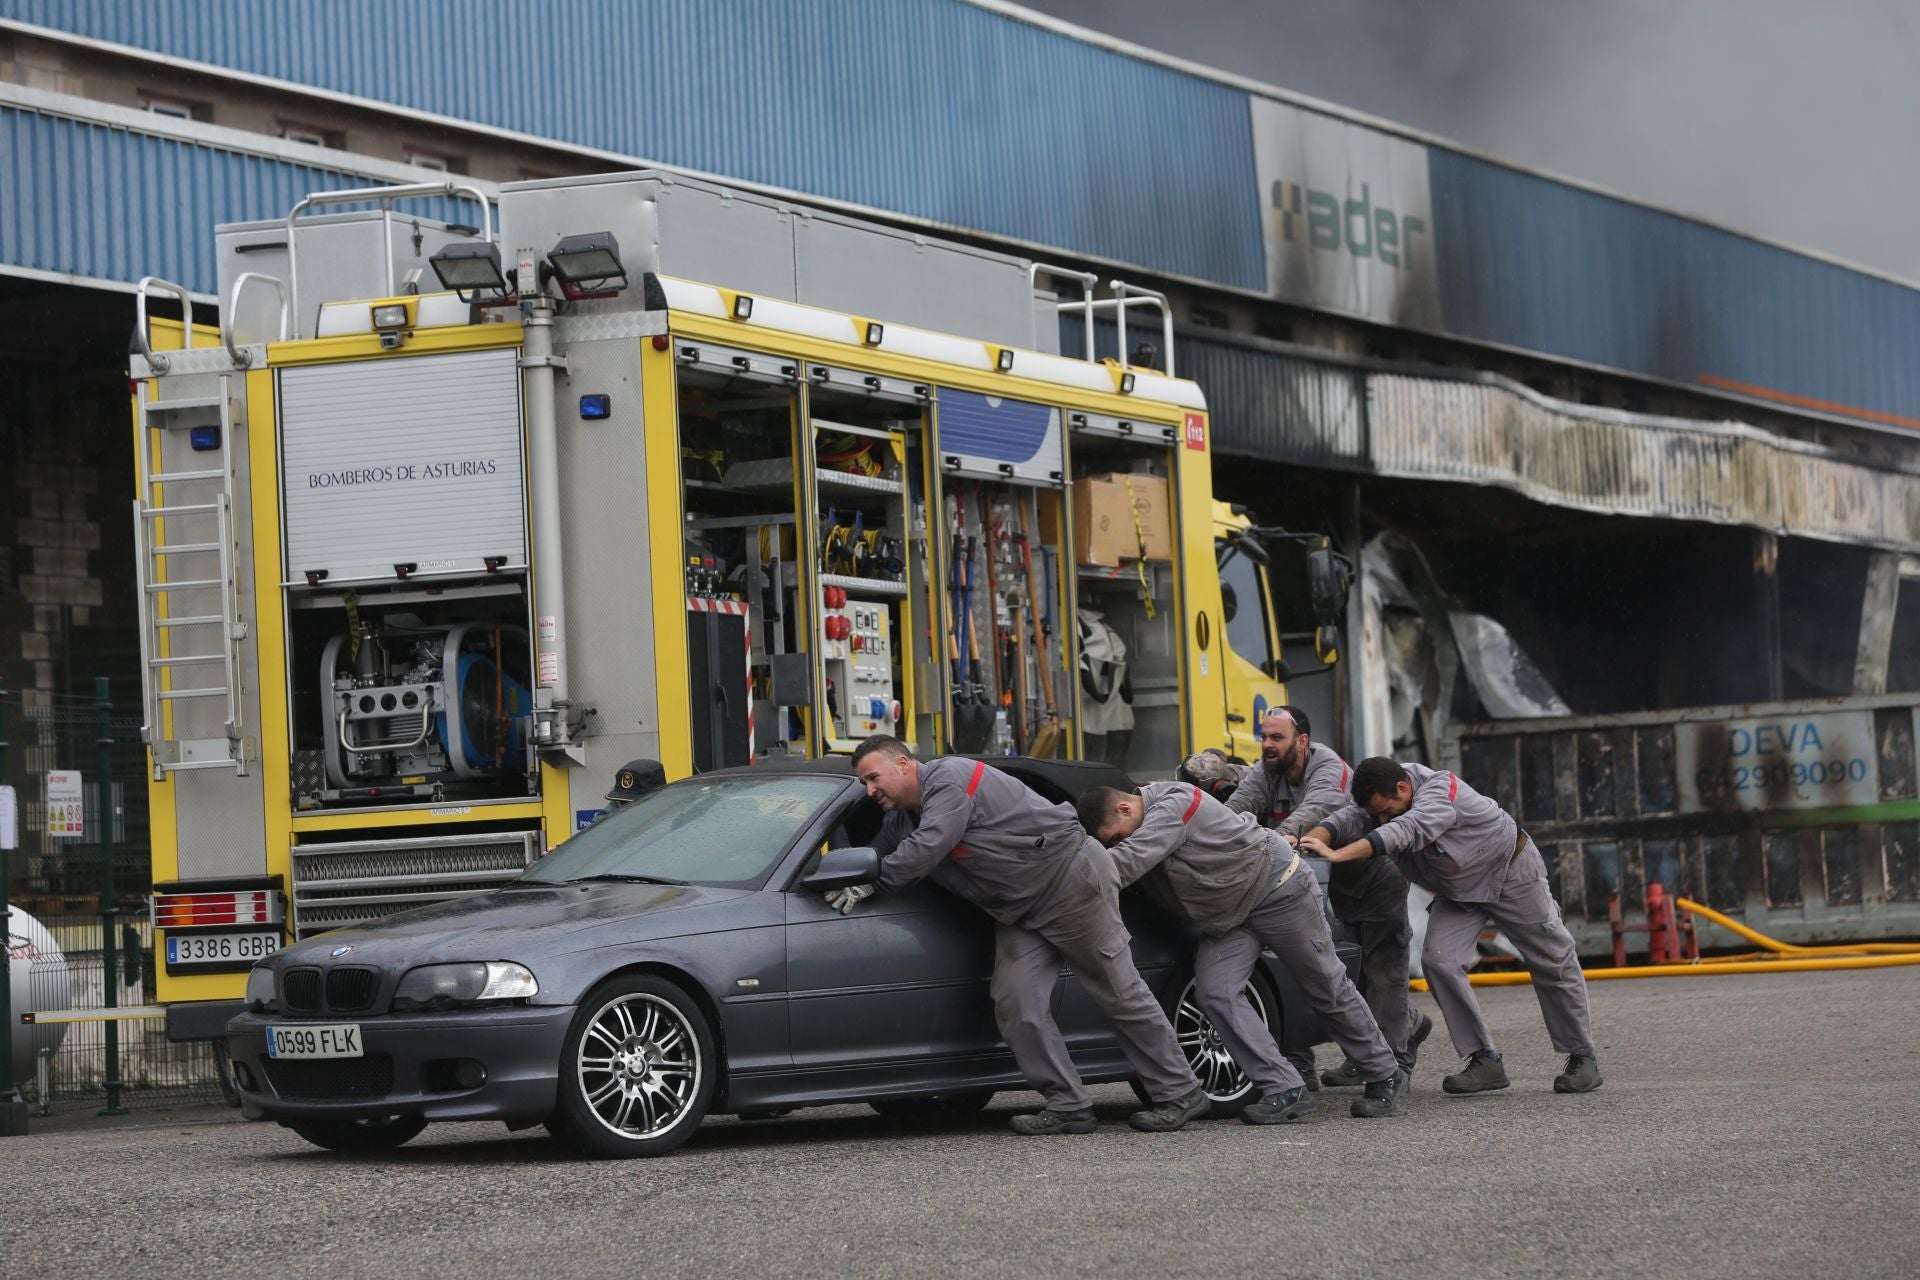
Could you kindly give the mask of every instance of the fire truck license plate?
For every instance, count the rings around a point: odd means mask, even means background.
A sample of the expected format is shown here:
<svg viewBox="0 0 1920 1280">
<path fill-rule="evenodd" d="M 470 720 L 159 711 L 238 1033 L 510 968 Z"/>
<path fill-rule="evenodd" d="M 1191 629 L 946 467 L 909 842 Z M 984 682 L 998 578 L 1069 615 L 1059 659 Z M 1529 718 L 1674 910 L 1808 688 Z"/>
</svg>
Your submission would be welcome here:
<svg viewBox="0 0 1920 1280">
<path fill-rule="evenodd" d="M 269 955 L 280 949 L 282 936 L 276 931 L 207 935 L 170 936 L 166 940 L 166 963 L 170 966 L 228 964 L 253 961 Z"/>
<path fill-rule="evenodd" d="M 355 1058 L 364 1056 L 360 1027 L 354 1023 L 308 1026 L 269 1026 L 267 1030 L 267 1044 L 269 1056 L 276 1059 L 306 1058 Z"/>
</svg>

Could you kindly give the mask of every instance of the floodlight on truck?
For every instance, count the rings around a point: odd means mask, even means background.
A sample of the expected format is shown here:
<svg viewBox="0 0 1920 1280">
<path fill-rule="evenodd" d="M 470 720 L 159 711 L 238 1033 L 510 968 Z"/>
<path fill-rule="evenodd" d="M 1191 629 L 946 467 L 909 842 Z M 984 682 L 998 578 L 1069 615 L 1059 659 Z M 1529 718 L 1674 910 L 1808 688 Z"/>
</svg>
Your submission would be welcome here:
<svg viewBox="0 0 1920 1280">
<path fill-rule="evenodd" d="M 443 287 L 458 294 L 463 302 L 485 306 L 499 305 L 513 301 L 502 267 L 498 246 L 491 242 L 452 242 L 444 246 L 428 260 Z"/>
<path fill-rule="evenodd" d="M 547 263 L 553 278 L 559 281 L 564 296 L 570 300 L 613 297 L 626 287 L 628 282 L 615 237 L 607 230 L 562 237 L 547 254 Z M 747 299 L 749 312 L 752 299 Z"/>
</svg>

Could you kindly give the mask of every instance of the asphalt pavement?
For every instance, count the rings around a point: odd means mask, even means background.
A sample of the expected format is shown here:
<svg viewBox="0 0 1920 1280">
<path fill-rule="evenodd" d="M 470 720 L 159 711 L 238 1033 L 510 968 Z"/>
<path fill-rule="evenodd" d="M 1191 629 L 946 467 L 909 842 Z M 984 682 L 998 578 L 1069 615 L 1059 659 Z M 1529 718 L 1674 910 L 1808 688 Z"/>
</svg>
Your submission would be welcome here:
<svg viewBox="0 0 1920 1280">
<path fill-rule="evenodd" d="M 572 1159 L 539 1130 L 508 1136 L 500 1126 L 436 1126 L 399 1151 L 371 1158 L 326 1154 L 274 1125 L 240 1123 L 213 1107 L 104 1125 L 69 1121 L 0 1141 L 0 1254 L 9 1280 L 62 1276 L 417 1277 L 898 1274 L 1445 1276 L 1910 1276 L 1920 1269 L 1920 1216 L 1912 1181 L 1920 1130 L 1920 969 L 1597 983 L 1592 992 L 1606 1086 L 1578 1098 L 1550 1092 L 1557 1065 L 1527 988 L 1480 991 L 1515 1084 L 1504 1093 L 1453 1099 L 1438 1084 L 1457 1064 L 1440 1030 L 1428 1044 L 1406 1115 L 1386 1122 L 1348 1119 L 1345 1090 L 1307 1124 L 1266 1128 L 1209 1120 L 1176 1135 L 1138 1135 L 1124 1125 L 1133 1097 L 1123 1085 L 1096 1089 L 1103 1126 L 1094 1136 L 1023 1140 L 1006 1131 L 1006 1119 L 1038 1098 L 1007 1093 L 974 1122 L 934 1129 L 895 1127 L 862 1108 L 834 1108 L 765 1121 L 711 1120 L 682 1152 L 661 1160 L 595 1164 Z"/>
</svg>

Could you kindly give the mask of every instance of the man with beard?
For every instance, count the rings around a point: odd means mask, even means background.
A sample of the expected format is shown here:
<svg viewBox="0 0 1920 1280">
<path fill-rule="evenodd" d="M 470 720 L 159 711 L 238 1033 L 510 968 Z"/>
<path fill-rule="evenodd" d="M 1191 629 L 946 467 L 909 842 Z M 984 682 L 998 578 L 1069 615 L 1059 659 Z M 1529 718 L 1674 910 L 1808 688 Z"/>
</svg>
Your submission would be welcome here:
<svg viewBox="0 0 1920 1280">
<path fill-rule="evenodd" d="M 883 855 L 877 891 L 892 891 L 925 877 L 990 914 L 998 922 L 991 990 L 997 1023 L 1023 1073 L 1046 1100 L 1045 1110 L 1013 1118 L 1012 1127 L 1023 1135 L 1084 1134 L 1096 1128 L 1095 1112 L 1050 1009 L 1063 958 L 1112 1024 L 1154 1107 L 1129 1116 L 1132 1127 L 1145 1132 L 1175 1131 L 1207 1111 L 1211 1102 L 1186 1061 L 1169 1021 L 1135 967 L 1119 910 L 1117 878 L 1108 854 L 1082 830 L 1073 807 L 1047 802 L 1015 778 L 980 762 L 951 756 L 917 762 L 902 741 L 877 734 L 856 746 L 852 763 L 855 776 L 887 814 L 874 846 Z M 830 891 L 826 901 L 844 914 L 877 890 L 875 885 Z"/>
<path fill-rule="evenodd" d="M 1354 931 L 1359 941 L 1367 1002 L 1400 1067 L 1411 1077 L 1420 1044 L 1432 1030 L 1431 1018 L 1412 1009 L 1409 993 L 1411 928 L 1407 910 L 1407 883 L 1388 858 L 1334 864 L 1330 875 L 1328 898 L 1336 917 Z M 1307 715 L 1297 707 L 1284 706 L 1271 710 L 1261 723 L 1262 763 L 1248 772 L 1227 802 L 1230 809 L 1250 814 L 1294 843 L 1324 817 L 1348 805 L 1351 769 L 1331 747 L 1312 741 Z M 1361 1070 L 1348 1058 L 1337 1069 L 1320 1074 L 1319 1082 L 1336 1088 L 1365 1084 Z M 1310 1050 L 1291 1059 L 1307 1080 L 1313 1082 L 1314 1066 Z"/>
</svg>

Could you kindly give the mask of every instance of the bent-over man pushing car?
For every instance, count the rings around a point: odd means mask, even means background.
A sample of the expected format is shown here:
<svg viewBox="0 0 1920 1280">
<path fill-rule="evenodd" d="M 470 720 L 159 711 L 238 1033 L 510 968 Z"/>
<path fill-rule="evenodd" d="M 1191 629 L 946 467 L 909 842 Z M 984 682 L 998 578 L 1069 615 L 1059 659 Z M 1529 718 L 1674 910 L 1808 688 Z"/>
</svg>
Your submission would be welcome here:
<svg viewBox="0 0 1920 1280">
<path fill-rule="evenodd" d="M 1081 830 L 1071 806 L 1049 803 L 1017 780 L 978 761 L 942 756 L 921 763 L 897 738 L 877 734 L 857 746 L 851 763 L 856 777 L 887 813 L 874 847 L 882 856 L 878 892 L 897 890 L 924 877 L 982 909 L 997 922 L 992 991 L 996 1021 L 1022 1072 L 1047 1101 L 1044 1110 L 1012 1120 L 1014 1131 L 1027 1135 L 1082 1134 L 1096 1127 L 1091 1101 L 1050 1010 L 1062 957 L 1119 1033 L 1120 1042 L 1154 1106 L 1129 1117 L 1132 1127 L 1149 1132 L 1178 1130 L 1209 1109 L 1209 1099 L 1184 1057 L 1170 1023 L 1134 965 L 1108 855 Z M 845 914 L 877 890 L 874 885 L 830 891 L 827 901 Z"/>
<path fill-rule="evenodd" d="M 1274 951 L 1366 1082 L 1365 1094 L 1349 1108 L 1357 1119 L 1396 1115 L 1408 1081 L 1336 952 L 1313 873 L 1279 834 L 1260 827 L 1250 815 L 1233 811 L 1191 783 L 1144 783 L 1137 795 L 1107 787 L 1091 789 L 1077 803 L 1082 825 L 1108 848 L 1124 886 L 1159 868 L 1176 903 L 1204 935 L 1195 957 L 1196 997 L 1233 1058 L 1263 1092 L 1241 1115 L 1248 1124 L 1299 1121 L 1316 1108 L 1316 1100 L 1243 994 L 1263 945 Z"/>
</svg>

